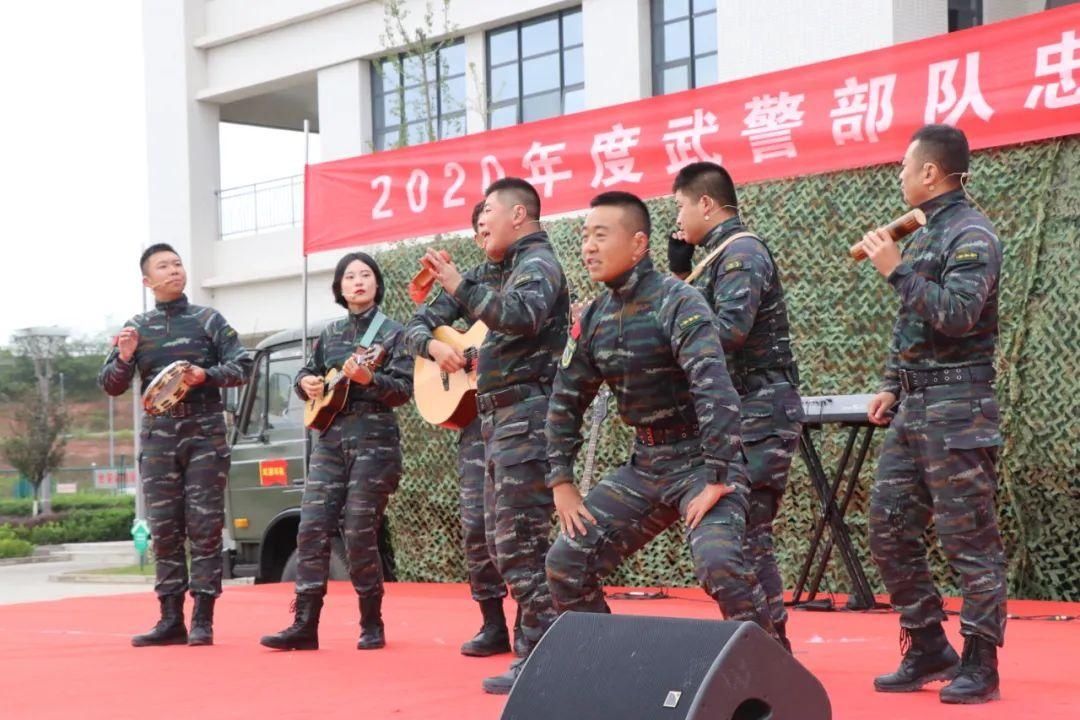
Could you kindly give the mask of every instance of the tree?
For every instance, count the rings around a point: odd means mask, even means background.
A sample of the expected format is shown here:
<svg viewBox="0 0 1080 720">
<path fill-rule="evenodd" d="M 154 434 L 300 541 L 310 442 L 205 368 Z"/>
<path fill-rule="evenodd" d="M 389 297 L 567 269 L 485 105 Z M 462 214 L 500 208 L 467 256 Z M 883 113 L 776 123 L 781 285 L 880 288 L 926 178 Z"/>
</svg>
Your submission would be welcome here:
<svg viewBox="0 0 1080 720">
<path fill-rule="evenodd" d="M 41 398 L 35 390 L 25 393 L 15 412 L 14 418 L 11 424 L 12 436 L 0 442 L 0 449 L 8 463 L 30 482 L 34 491 L 34 515 L 38 514 L 42 484 L 52 471 L 62 464 L 65 449 L 68 418 L 62 407 L 56 402 L 41 403 Z"/>
<path fill-rule="evenodd" d="M 452 44 L 457 27 L 449 21 L 450 0 L 441 0 L 439 18 L 432 0 L 427 0 L 423 17 L 418 23 L 411 22 L 404 0 L 384 0 L 384 31 L 380 36 L 380 41 L 385 48 L 398 50 L 380 61 L 379 72 L 385 72 L 384 62 L 402 80 L 396 93 L 399 119 L 405 115 L 408 101 L 403 87 L 417 85 L 423 90 L 419 99 L 414 101 L 414 109 L 424 117 L 424 142 L 439 140 L 437 98 L 439 93 L 447 93 L 448 86 L 437 79 L 446 75 L 446 67 L 439 54 L 440 50 Z M 395 143 L 386 149 L 408 146 L 407 132 L 402 132 Z M 435 72 L 441 61 L 441 72 Z"/>
<path fill-rule="evenodd" d="M 62 403 L 57 403 L 51 388 L 51 381 L 54 374 L 54 361 L 63 351 L 69 333 L 65 329 L 57 327 L 34 327 L 17 331 L 12 337 L 22 353 L 31 359 L 38 386 L 38 397 L 28 394 L 16 413 L 17 422 L 22 426 L 21 432 L 17 427 L 14 438 L 4 442 L 4 453 L 10 463 L 30 481 L 34 488 L 34 514 L 37 514 L 39 496 L 43 512 L 51 511 L 51 489 L 48 482 L 42 483 L 63 459 L 64 431 L 68 425 Z"/>
</svg>

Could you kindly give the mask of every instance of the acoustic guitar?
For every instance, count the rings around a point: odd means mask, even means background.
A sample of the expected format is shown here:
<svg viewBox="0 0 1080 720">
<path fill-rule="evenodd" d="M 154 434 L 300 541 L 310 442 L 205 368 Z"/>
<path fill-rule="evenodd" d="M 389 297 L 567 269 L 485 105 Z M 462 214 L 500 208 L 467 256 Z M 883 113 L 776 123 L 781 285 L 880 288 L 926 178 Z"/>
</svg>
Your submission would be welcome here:
<svg viewBox="0 0 1080 720">
<path fill-rule="evenodd" d="M 435 361 L 419 356 L 415 359 L 413 388 L 416 405 L 422 418 L 429 423 L 449 429 L 462 430 L 477 416 L 476 400 L 476 371 L 478 352 L 488 330 L 487 326 L 481 321 L 477 321 L 464 333 L 449 326 L 440 326 L 433 331 L 434 338 L 456 348 L 465 356 L 466 364 L 463 369 L 453 373 L 443 372 Z"/>
<path fill-rule="evenodd" d="M 340 411 L 344 408 L 347 401 L 350 383 L 350 379 L 339 370 L 332 367 L 324 377 L 324 391 L 321 397 L 306 401 L 304 415 L 304 423 L 307 428 L 321 432 L 326 430 Z M 358 351 L 353 357 L 362 370 L 372 374 L 386 360 L 387 352 L 383 346 L 376 344 L 369 348 Z"/>
</svg>

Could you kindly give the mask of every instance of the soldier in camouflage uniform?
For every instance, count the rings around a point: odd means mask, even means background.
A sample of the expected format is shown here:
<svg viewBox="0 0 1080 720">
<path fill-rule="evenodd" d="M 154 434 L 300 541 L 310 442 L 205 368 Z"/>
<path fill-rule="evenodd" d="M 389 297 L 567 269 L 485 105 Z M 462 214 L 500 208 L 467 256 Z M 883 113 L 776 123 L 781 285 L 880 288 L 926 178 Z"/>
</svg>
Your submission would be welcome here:
<svg viewBox="0 0 1080 720">
<path fill-rule="evenodd" d="M 496 282 L 461 276 L 454 266 L 431 250 L 425 257 L 446 293 L 451 294 L 469 317 L 481 319 L 490 329 L 479 351 L 477 378 L 477 402 L 481 417 L 489 490 L 486 494 L 486 528 L 501 574 L 522 611 L 522 632 L 528 654 L 556 617 L 543 569 L 551 531 L 552 496 L 544 481 L 548 468 L 543 427 L 556 366 L 565 343 L 569 316 L 569 295 L 566 279 L 548 237 L 539 227 L 540 198 L 530 184 L 517 178 L 503 178 L 487 188 L 479 227 L 487 256 L 498 268 Z M 508 694 L 524 659 L 518 658 L 506 673 L 484 680 L 485 692 Z"/>
<path fill-rule="evenodd" d="M 735 186 L 724 167 L 703 161 L 686 166 L 677 174 L 673 189 L 679 210 L 677 221 L 687 244 L 701 248 L 700 269 L 689 278 L 714 311 L 730 374 L 741 401 L 741 432 L 749 471 L 751 487 L 745 551 L 767 596 L 772 621 L 785 647 L 791 649 L 786 634 L 787 613 L 784 605 L 783 585 L 774 552 L 773 524 L 784 494 L 793 456 L 799 444 L 802 414 L 797 368 L 791 350 L 788 313 L 778 268 L 766 244 L 746 228 L 739 215 Z"/>
<path fill-rule="evenodd" d="M 698 293 L 680 281 L 657 273 L 648 254 L 650 223 L 645 203 L 630 193 L 611 192 L 595 197 L 584 227 L 583 257 L 591 278 L 609 287 L 581 313 L 578 337 L 572 337 L 564 352 L 547 415 L 549 477 L 562 530 L 546 559 L 548 582 L 558 611 L 609 612 L 600 581 L 624 560 L 682 517 L 687 525 L 687 537 L 699 581 L 728 619 L 754 621 L 772 634 L 765 596 L 744 556 L 743 545 L 749 488 L 739 440 L 739 401 L 726 370 L 721 345 L 708 308 Z M 603 382 L 609 384 L 622 419 L 636 430 L 632 459 L 600 482 L 583 501 L 573 482 L 573 463 L 581 444 L 582 416 Z"/>
<path fill-rule="evenodd" d="M 141 424 L 140 468 L 155 558 L 156 588 L 162 615 L 154 630 L 131 639 L 134 646 L 179 644 L 210 645 L 213 641 L 212 625 L 215 599 L 221 594 L 224 496 L 230 463 L 220 388 L 243 385 L 250 373 L 253 361 L 240 343 L 236 333 L 214 309 L 189 304 L 185 295 L 186 273 L 179 256 L 166 243 L 148 247 L 140 261 L 144 285 L 154 291 L 155 309 L 131 318 L 122 329 L 98 377 L 98 383 L 110 396 L 125 393 L 138 369 L 143 393 L 158 373 L 176 360 L 192 363 L 184 378 L 191 387 L 183 401 L 161 416 L 144 415 Z M 191 633 L 186 632 L 183 615 L 184 593 L 190 589 L 194 600 Z M 190 581 L 184 544 L 190 542 L 191 566 Z"/>
<path fill-rule="evenodd" d="M 413 359 L 404 346 L 402 325 L 384 316 L 378 307 L 385 292 L 380 268 L 370 256 L 357 252 L 342 257 L 337 266 L 332 287 L 336 302 L 349 310 L 348 316 L 327 325 L 313 348 L 312 356 L 296 377 L 296 392 L 304 401 L 322 395 L 324 374 L 335 367 L 351 378 L 347 404 L 315 442 L 301 504 L 301 517 L 297 538 L 298 559 L 294 624 L 282 632 L 261 638 L 262 645 L 277 649 L 318 649 L 317 629 L 328 579 L 332 539 L 338 535 L 341 516 L 351 582 L 359 598 L 361 632 L 356 648 L 364 650 L 385 647 L 385 633 L 382 619 L 383 575 L 377 536 L 390 495 L 396 491 L 402 472 L 400 433 L 393 409 L 411 398 Z M 356 364 L 355 352 L 380 344 L 387 353 L 385 361 L 372 372 Z"/>
<path fill-rule="evenodd" d="M 931 125 L 916 132 L 904 158 L 900 179 L 906 202 L 925 211 L 927 225 L 913 234 L 902 251 L 881 230 L 866 234 L 861 244 L 876 268 L 899 295 L 901 306 L 894 330 L 883 383 L 867 410 L 872 422 L 887 425 L 889 412 L 899 398 L 900 406 L 886 434 L 871 496 L 870 547 L 895 608 L 901 613 L 904 658 L 896 673 L 875 678 L 875 689 L 885 692 L 912 692 L 931 680 L 954 678 L 939 694 L 944 703 L 980 703 L 999 697 L 996 648 L 1003 644 L 1006 618 L 1006 562 L 995 509 L 997 451 L 1001 443 L 999 412 L 993 389 L 993 358 L 998 330 L 998 301 L 1003 249 L 991 223 L 966 200 L 961 181 L 969 166 L 969 147 L 962 131 L 945 125 Z M 941 624 L 945 619 L 942 600 L 932 580 L 923 538 L 930 520 L 964 595 L 959 627 L 965 643 L 961 659 L 949 645 Z"/>
<path fill-rule="evenodd" d="M 458 441 L 458 467 L 460 479 L 460 511 L 464 550 L 472 597 L 480 606 L 484 622 L 479 632 L 461 647 L 462 654 L 469 656 L 487 656 L 510 651 L 510 645 L 503 605 L 507 590 L 488 545 L 485 530 L 484 505 L 485 471 L 484 446 L 479 415 L 460 434 Z M 451 347 L 434 339 L 431 331 L 442 325 L 450 325 L 459 320 L 474 321 L 451 295 L 441 292 L 429 297 L 427 304 L 420 306 L 405 328 L 404 340 L 409 353 L 437 361 L 445 372 L 455 372 L 463 368 L 464 358 Z M 487 260 L 462 275 L 478 283 L 497 287 L 501 279 L 501 266 Z M 476 242 L 482 249 L 483 243 L 477 226 L 484 205 L 482 201 L 473 208 L 472 221 Z M 515 645 L 522 645 L 519 621 L 515 628 Z"/>
</svg>

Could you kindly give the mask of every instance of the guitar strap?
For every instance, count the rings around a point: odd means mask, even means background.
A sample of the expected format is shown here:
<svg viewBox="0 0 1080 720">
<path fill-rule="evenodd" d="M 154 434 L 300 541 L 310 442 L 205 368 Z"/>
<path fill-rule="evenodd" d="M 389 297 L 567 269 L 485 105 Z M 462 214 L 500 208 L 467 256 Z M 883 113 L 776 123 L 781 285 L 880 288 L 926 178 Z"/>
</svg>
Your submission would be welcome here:
<svg viewBox="0 0 1080 720">
<path fill-rule="evenodd" d="M 374 340 L 378 331 L 387 318 L 380 310 L 377 310 L 370 323 L 369 327 L 363 336 L 360 341 L 360 346 L 364 348 L 369 348 Z"/>
<path fill-rule="evenodd" d="M 692 284 L 719 256 L 734 240 L 746 237 L 757 237 L 754 233 L 745 231 L 736 233 L 727 239 L 705 257 L 700 263 L 696 265 L 691 273 L 685 280 L 688 284 Z"/>
</svg>

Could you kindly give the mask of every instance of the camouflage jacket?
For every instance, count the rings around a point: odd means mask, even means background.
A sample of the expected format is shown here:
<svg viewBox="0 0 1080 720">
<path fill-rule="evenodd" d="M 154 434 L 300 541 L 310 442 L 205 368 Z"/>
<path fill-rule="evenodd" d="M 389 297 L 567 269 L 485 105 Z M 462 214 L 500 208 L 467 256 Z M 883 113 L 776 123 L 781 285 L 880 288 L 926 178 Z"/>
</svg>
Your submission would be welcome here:
<svg viewBox="0 0 1080 720">
<path fill-rule="evenodd" d="M 380 344 L 386 349 L 387 356 L 384 362 L 376 371 L 372 383 L 365 386 L 352 382 L 349 392 L 349 401 L 366 401 L 380 403 L 390 408 L 402 405 L 410 399 L 412 392 L 413 357 L 405 349 L 401 324 L 387 317 L 378 330 L 372 344 Z M 350 313 L 345 317 L 330 323 L 324 328 L 315 344 L 307 364 L 298 372 L 295 382 L 295 390 L 302 400 L 308 399 L 299 384 L 303 378 L 310 375 L 323 376 L 332 368 L 339 370 L 351 354 L 356 352 L 377 310 L 377 305 L 360 314 Z"/>
<path fill-rule="evenodd" d="M 582 442 L 580 431 L 584 413 L 603 382 L 612 389 L 621 419 L 631 426 L 660 428 L 699 424 L 705 463 L 718 469 L 717 483 L 726 477 L 725 466 L 740 454 L 740 402 L 726 369 L 721 344 L 710 312 L 701 295 L 680 280 L 657 273 L 648 257 L 615 281 L 582 312 L 579 335 L 566 345 L 549 404 L 546 429 L 550 467 L 549 487 L 573 480 L 572 465 Z"/>
<path fill-rule="evenodd" d="M 220 388 L 242 385 L 248 380 L 254 361 L 241 344 L 235 331 L 215 309 L 191 304 L 185 295 L 176 300 L 166 303 L 156 303 L 155 309 L 135 316 L 126 322 L 125 327 L 133 327 L 139 334 L 138 344 L 132 361 L 126 362 L 120 358 L 118 349 L 112 348 L 99 374 L 97 383 L 109 395 L 120 395 L 130 387 L 136 368 L 139 373 L 142 393 L 160 371 L 175 361 L 185 360 L 206 370 L 206 382 L 188 391 L 184 401 L 195 403 L 221 402 Z"/>
<path fill-rule="evenodd" d="M 703 295 L 715 314 L 729 370 L 733 376 L 759 369 L 781 369 L 794 365 L 790 339 L 790 329 L 785 298 L 777 267 L 766 245 L 757 237 L 742 237 L 731 243 L 693 283 Z M 706 256 L 734 234 L 748 231 L 740 218 L 736 215 L 710 231 L 701 246 Z"/>
<path fill-rule="evenodd" d="M 428 346 L 433 337 L 432 332 L 435 328 L 445 325 L 453 325 L 460 319 L 472 324 L 475 320 L 454 297 L 438 288 L 434 290 L 425 303 L 419 306 L 413 316 L 405 326 L 404 333 L 405 346 L 410 354 L 431 359 L 427 352 Z M 501 287 L 504 269 L 502 265 L 490 262 L 485 262 L 463 273 L 463 277 L 479 284 L 491 287 Z"/>
<path fill-rule="evenodd" d="M 567 281 L 546 233 L 542 231 L 521 238 L 510 247 L 500 265 L 501 285 L 489 284 L 477 278 L 465 277 L 452 295 L 469 317 L 482 320 L 490 329 L 479 351 L 477 378 L 478 392 L 484 393 L 519 384 L 536 383 L 549 387 L 554 377 L 558 359 L 565 345 L 569 320 L 569 297 Z M 448 324 L 453 318 L 435 317 L 439 324 Z"/>
<path fill-rule="evenodd" d="M 894 329 L 884 376 L 879 390 L 900 394 L 899 369 L 920 370 L 992 363 L 998 330 L 998 283 L 1003 257 L 1002 246 L 989 220 L 969 203 L 961 189 L 935 197 L 920 207 L 927 215 L 927 225 L 911 235 L 902 252 L 902 262 L 887 279 L 900 296 L 901 305 Z"/>
</svg>

